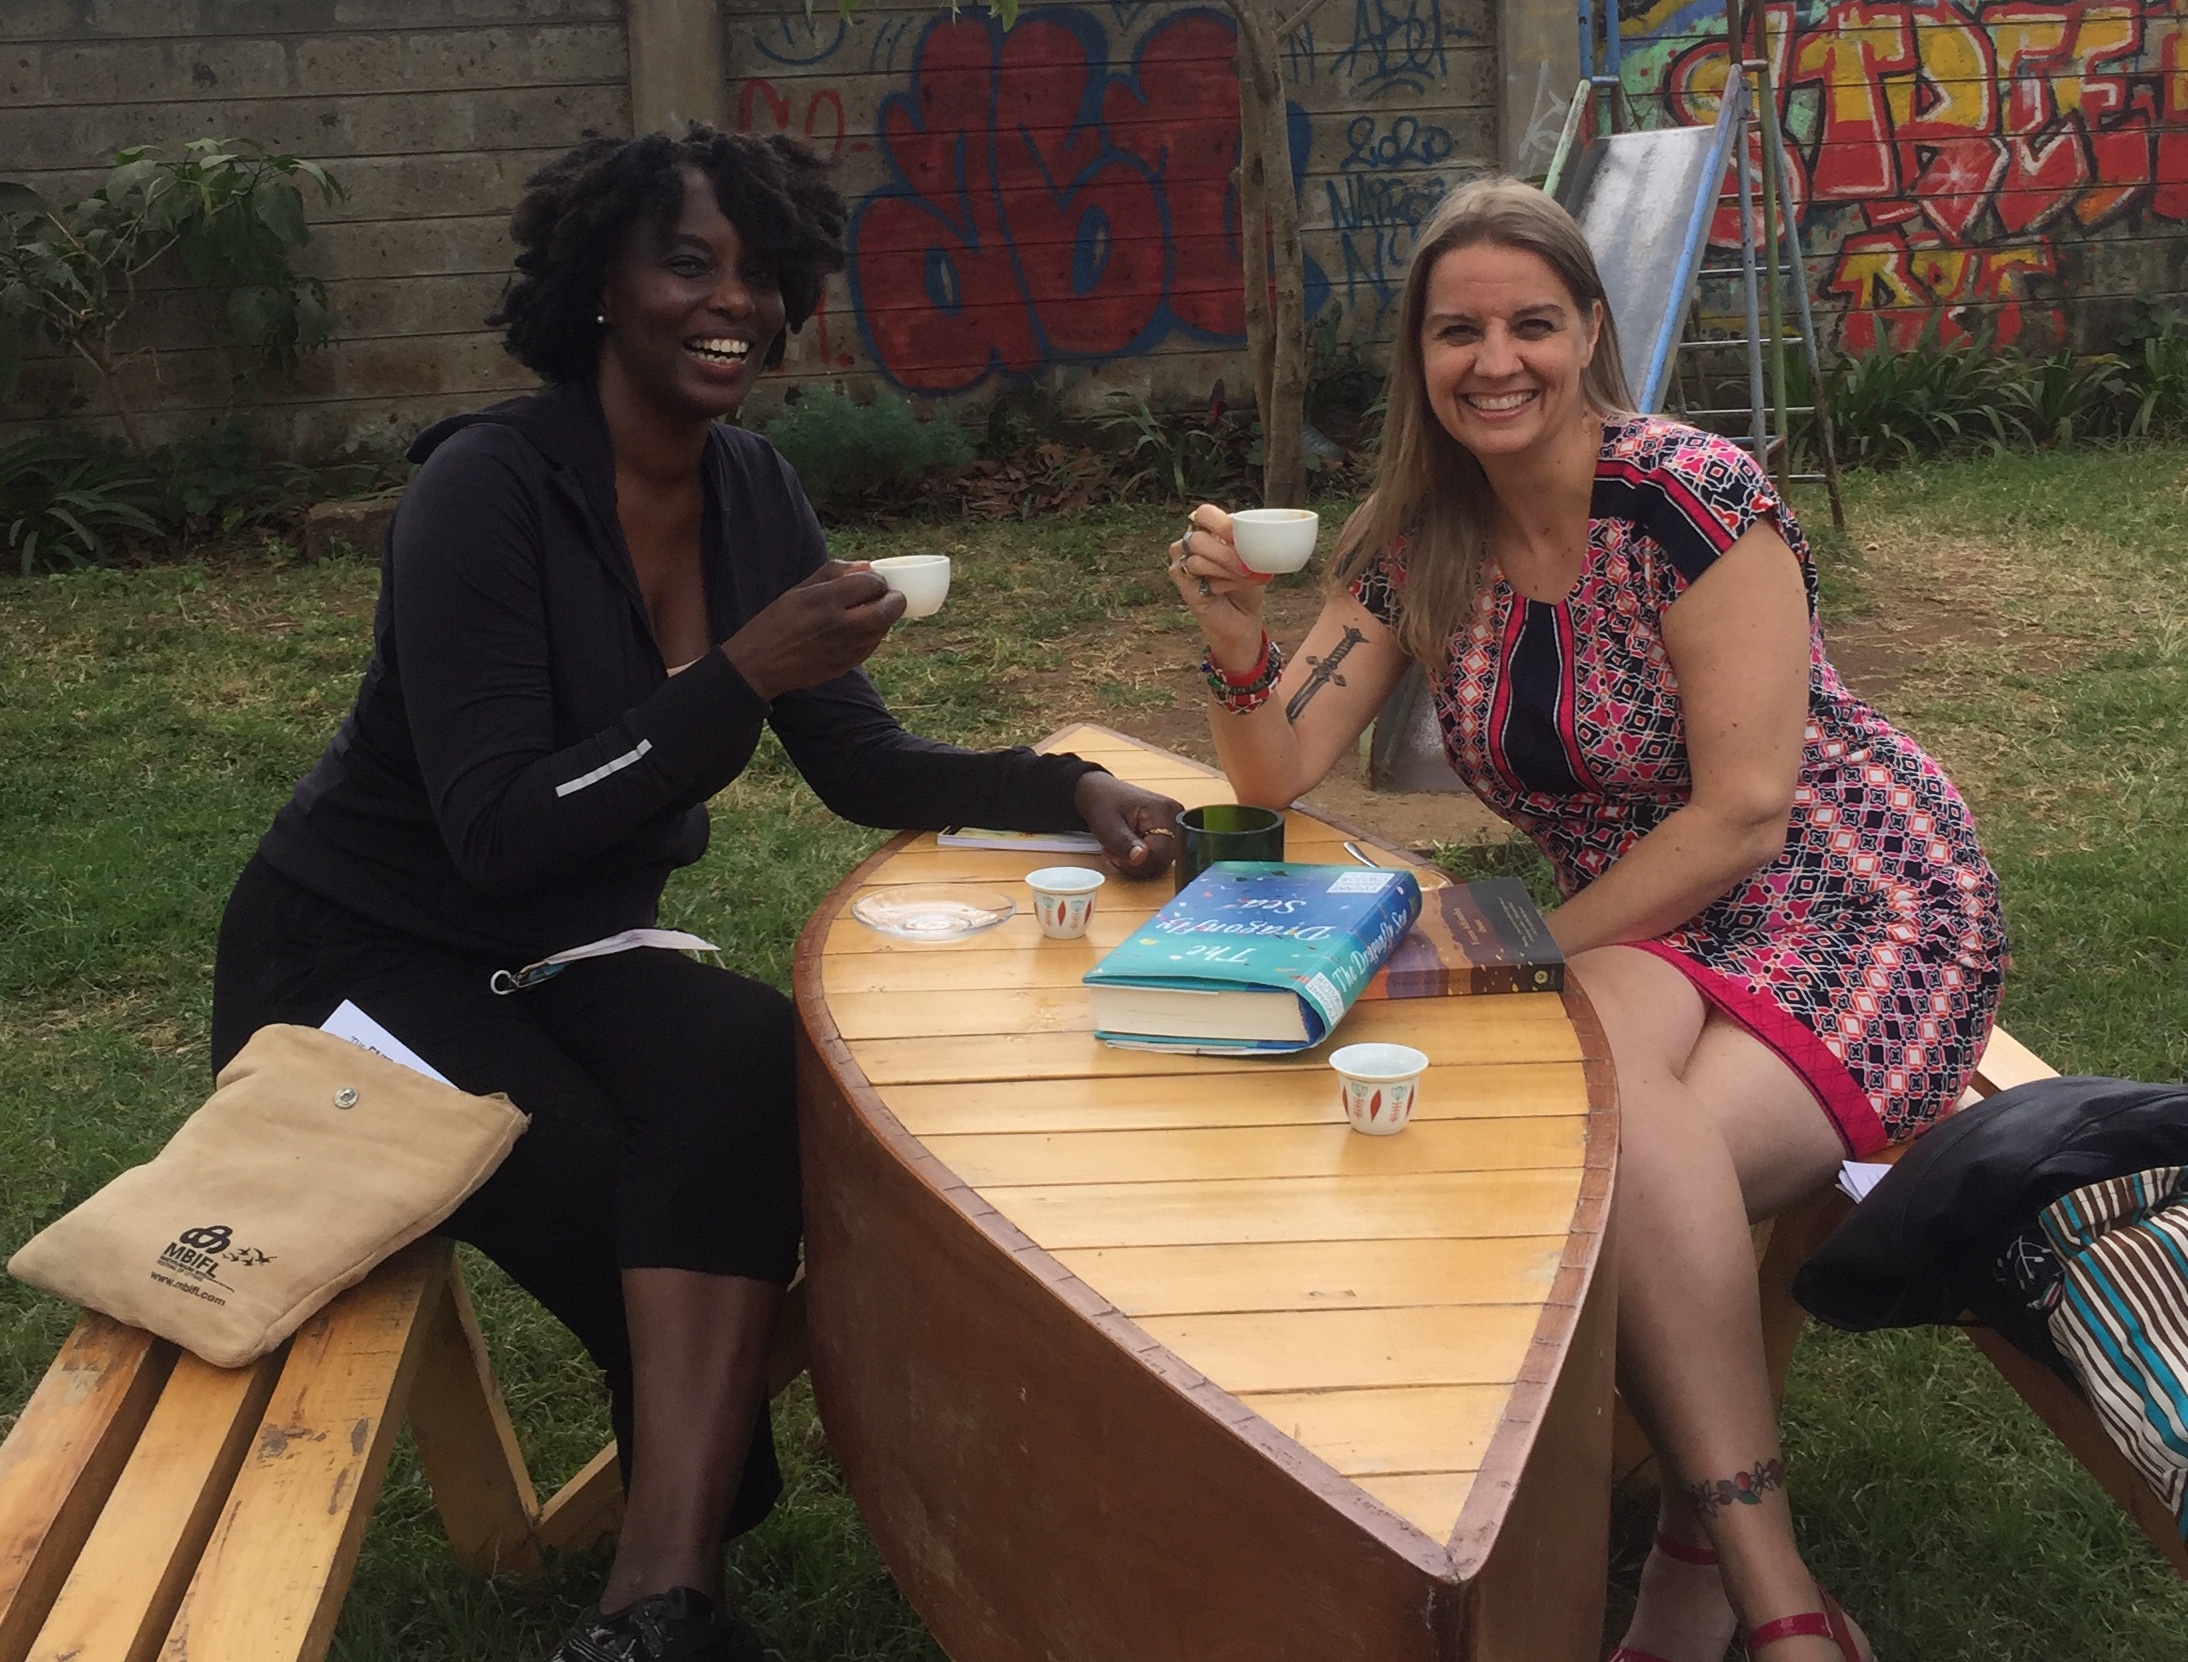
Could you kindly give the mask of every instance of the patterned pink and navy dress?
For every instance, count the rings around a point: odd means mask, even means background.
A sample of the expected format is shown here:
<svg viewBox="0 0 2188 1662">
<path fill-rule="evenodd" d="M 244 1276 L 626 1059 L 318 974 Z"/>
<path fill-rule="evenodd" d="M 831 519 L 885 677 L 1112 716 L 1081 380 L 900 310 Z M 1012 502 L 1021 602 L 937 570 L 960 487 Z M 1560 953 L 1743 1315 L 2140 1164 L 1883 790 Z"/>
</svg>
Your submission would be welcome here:
<svg viewBox="0 0 2188 1662">
<path fill-rule="evenodd" d="M 1771 1046 L 1805 1079 L 1856 1155 L 1911 1136 L 1951 1109 L 1968 1082 L 1996 1014 L 2007 951 L 1997 886 L 1961 797 L 1932 758 L 1846 689 L 1823 651 L 1811 550 L 1766 475 L 1737 444 L 1658 417 L 1607 423 L 1594 486 L 1588 563 L 1574 591 L 1559 604 L 1523 598 L 1487 560 L 1472 619 L 1453 638 L 1449 665 L 1433 688 L 1449 761 L 1483 801 L 1539 844 L 1569 898 L 1690 797 L 1677 679 L 1662 646 L 1661 616 L 1712 562 L 1758 521 L 1773 521 L 1802 564 L 1812 627 L 1805 751 L 1783 854 L 1682 926 L 1640 946 L 1677 966 L 1713 1004 Z M 1402 553 L 1376 565 L 1353 588 L 1368 611 L 1391 623 L 1403 596 Z"/>
</svg>

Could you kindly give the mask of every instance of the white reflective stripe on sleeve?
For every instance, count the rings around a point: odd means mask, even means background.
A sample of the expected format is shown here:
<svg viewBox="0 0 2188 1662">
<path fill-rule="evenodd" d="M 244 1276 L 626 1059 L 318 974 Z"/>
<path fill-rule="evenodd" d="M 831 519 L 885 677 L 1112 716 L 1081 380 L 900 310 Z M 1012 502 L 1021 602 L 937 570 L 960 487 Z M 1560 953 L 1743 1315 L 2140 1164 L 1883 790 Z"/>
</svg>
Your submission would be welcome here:
<svg viewBox="0 0 2188 1662">
<path fill-rule="evenodd" d="M 652 748 L 650 740 L 641 739 L 635 748 L 574 779 L 558 785 L 555 790 L 556 797 L 563 797 L 592 785 L 641 760 Z"/>
</svg>

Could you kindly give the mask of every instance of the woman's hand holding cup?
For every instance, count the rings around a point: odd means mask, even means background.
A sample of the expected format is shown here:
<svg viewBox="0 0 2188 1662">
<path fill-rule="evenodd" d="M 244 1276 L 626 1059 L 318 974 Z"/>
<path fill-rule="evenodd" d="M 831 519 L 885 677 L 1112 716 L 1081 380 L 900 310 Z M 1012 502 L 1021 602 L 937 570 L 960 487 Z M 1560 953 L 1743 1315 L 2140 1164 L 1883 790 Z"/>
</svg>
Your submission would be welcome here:
<svg viewBox="0 0 2188 1662">
<path fill-rule="evenodd" d="M 1212 660 L 1221 668 L 1239 672 L 1252 668 L 1261 654 L 1263 592 L 1272 577 L 1248 569 L 1241 560 L 1231 536 L 1231 515 L 1210 503 L 1194 508 L 1179 539 L 1169 546 L 1168 574 L 1206 639 Z"/>
</svg>

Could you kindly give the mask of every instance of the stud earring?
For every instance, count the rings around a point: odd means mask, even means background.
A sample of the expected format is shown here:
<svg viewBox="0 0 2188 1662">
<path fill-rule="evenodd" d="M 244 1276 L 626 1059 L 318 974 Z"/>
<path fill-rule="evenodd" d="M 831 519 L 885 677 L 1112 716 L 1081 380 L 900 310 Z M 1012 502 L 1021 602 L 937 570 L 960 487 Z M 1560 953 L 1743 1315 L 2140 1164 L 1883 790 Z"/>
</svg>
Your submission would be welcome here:
<svg viewBox="0 0 2188 1662">
<path fill-rule="evenodd" d="M 602 325 L 606 325 L 608 321 L 605 315 L 604 311 L 596 313 L 596 323 Z"/>
</svg>

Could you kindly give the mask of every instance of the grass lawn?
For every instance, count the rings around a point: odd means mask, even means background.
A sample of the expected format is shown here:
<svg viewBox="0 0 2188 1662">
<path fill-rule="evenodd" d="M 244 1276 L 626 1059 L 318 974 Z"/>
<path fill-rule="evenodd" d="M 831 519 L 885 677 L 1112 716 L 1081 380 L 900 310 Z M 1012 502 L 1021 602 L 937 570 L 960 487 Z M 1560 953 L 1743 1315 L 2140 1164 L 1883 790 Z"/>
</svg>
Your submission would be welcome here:
<svg viewBox="0 0 2188 1662">
<path fill-rule="evenodd" d="M 365 653 L 376 574 L 366 564 L 274 565 L 240 556 L 231 564 L 0 583 L 0 1251 L 151 1152 L 205 1093 L 210 959 L 222 900 L 255 839 L 347 707 Z M 2188 448 L 2156 448 L 1923 468 L 1851 482 L 1852 534 L 1822 539 L 1833 637 L 1855 681 L 1929 744 L 1967 792 L 2002 875 L 2017 959 L 2004 1019 L 2061 1069 L 2176 1080 L 2188 1058 Z M 1812 1334 L 1797 1360 L 1787 1423 L 1796 1508 L 1815 1563 L 1893 1662 L 2040 1662 L 2121 1655 L 2188 1660 L 2188 1586 L 2182 1586 L 1956 1335 L 1919 1332 L 1862 1339 Z M 873 666 L 880 685 L 915 728 L 975 744 L 1027 738 L 1080 714 L 1165 738 L 1196 727 L 1192 645 L 1158 569 L 1170 511 L 1103 511 L 1018 525 L 911 529 L 841 538 L 858 555 L 943 549 L 958 557 L 957 589 L 939 618 L 901 629 Z M 939 1658 L 878 1562 L 841 1487 L 801 1385 L 778 1414 L 790 1499 L 732 1558 L 737 1594 L 792 1662 Z M 452 1566 L 407 1450 L 379 1507 L 333 1654 L 346 1660 L 504 1661 L 541 1655 L 598 1582 L 598 1561 L 565 1562 L 540 1583 L 480 1580 Z M 713 852 L 671 886 L 664 920 L 722 941 L 732 961 L 783 986 L 799 922 L 876 835 L 830 821 L 770 746 L 716 804 Z M 525 1452 L 543 1489 L 575 1469 L 607 1435 L 589 1366 L 550 1321 L 476 1262 L 472 1277 Z M 73 1312 L 11 1283 L 0 1286 L 0 1431 L 35 1384 Z M 1616 1584 L 1629 1590 L 1647 1521 L 1624 1512 Z"/>
</svg>

